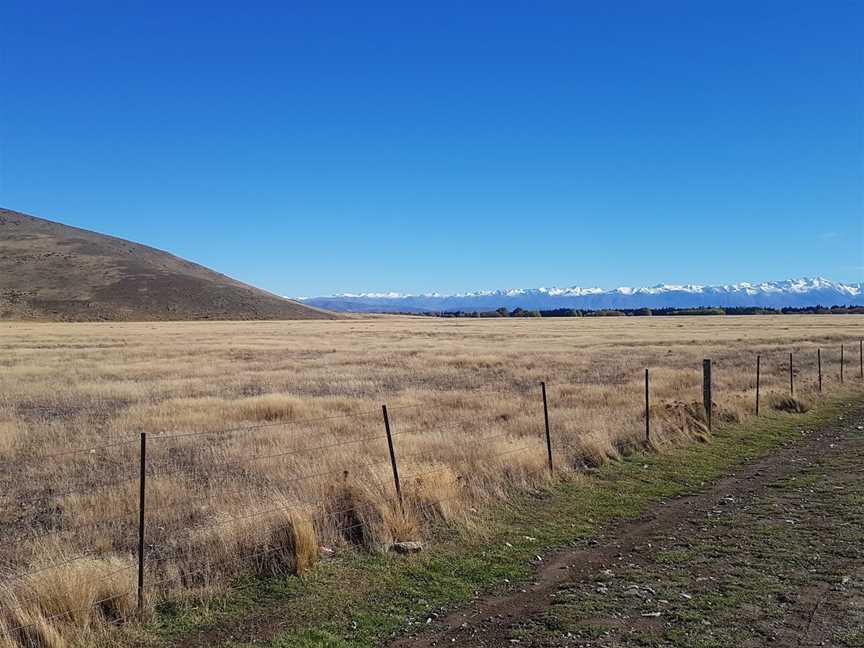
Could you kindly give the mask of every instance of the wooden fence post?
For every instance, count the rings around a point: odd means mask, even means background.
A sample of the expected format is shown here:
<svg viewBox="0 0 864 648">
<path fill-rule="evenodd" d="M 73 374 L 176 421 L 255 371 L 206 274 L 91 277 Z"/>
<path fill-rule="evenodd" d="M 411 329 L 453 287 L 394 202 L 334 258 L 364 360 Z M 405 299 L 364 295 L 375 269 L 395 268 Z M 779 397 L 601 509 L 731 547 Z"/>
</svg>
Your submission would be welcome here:
<svg viewBox="0 0 864 648">
<path fill-rule="evenodd" d="M 143 612 L 144 606 L 144 581 L 145 559 L 145 507 L 146 485 L 146 456 L 147 436 L 147 432 L 140 432 L 140 449 L 139 486 L 138 555 L 137 594 L 137 605 L 139 613 Z"/>
<path fill-rule="evenodd" d="M 845 362 L 844 351 L 844 346 L 845 345 L 841 344 L 840 365 L 840 383 L 843 384 L 844 380 L 844 366 Z"/>
<path fill-rule="evenodd" d="M 789 356 L 789 369 L 790 391 L 790 396 L 794 396 L 794 384 L 793 361 L 793 355 L 790 351 Z"/>
<path fill-rule="evenodd" d="M 757 354 L 756 373 L 756 405 L 755 410 L 756 416 L 759 416 L 760 402 L 760 388 L 761 366 L 761 355 Z"/>
<path fill-rule="evenodd" d="M 553 473 L 553 461 L 551 441 L 546 388 L 546 383 L 541 381 L 545 428 L 545 436 L 546 440 L 548 467 L 551 476 Z"/>
<path fill-rule="evenodd" d="M 391 430 L 390 422 L 386 404 L 382 408 L 389 453 L 395 488 L 401 511 L 404 515 L 404 504 L 402 495 L 397 463 L 395 453 Z"/>
<path fill-rule="evenodd" d="M 712 432 L 712 415 L 713 411 L 712 388 L 712 361 L 709 359 L 703 359 L 703 403 L 705 410 L 709 432 Z"/>
<path fill-rule="evenodd" d="M 650 406 L 649 383 L 649 369 L 645 368 L 645 382 L 644 386 L 645 390 L 645 437 L 646 443 L 650 443 Z"/>
<path fill-rule="evenodd" d="M 820 393 L 822 392 L 823 388 L 822 365 L 821 362 L 821 349 L 817 349 L 817 359 L 818 381 L 818 388 Z"/>
</svg>

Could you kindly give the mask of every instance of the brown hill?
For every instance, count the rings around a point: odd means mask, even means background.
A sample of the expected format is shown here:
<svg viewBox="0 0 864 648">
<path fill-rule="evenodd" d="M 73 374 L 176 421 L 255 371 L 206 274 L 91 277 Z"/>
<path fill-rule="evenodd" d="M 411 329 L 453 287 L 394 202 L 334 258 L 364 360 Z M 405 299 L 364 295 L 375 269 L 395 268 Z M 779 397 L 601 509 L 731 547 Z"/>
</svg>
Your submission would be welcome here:
<svg viewBox="0 0 864 648">
<path fill-rule="evenodd" d="M 105 320 L 175 320 L 326 319 L 336 315 L 276 296 L 157 249 L 0 208 L 0 320 L 43 320 L 82 321 Z"/>
</svg>

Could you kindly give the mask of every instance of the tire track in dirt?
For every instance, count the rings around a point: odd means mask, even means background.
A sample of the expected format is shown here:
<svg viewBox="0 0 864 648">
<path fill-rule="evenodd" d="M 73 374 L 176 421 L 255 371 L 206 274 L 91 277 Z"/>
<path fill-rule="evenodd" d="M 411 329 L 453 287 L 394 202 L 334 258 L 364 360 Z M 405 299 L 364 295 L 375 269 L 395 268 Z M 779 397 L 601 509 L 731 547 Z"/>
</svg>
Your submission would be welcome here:
<svg viewBox="0 0 864 648">
<path fill-rule="evenodd" d="M 645 602 L 637 586 L 635 595 L 616 603 L 616 611 L 574 621 L 577 625 L 587 620 L 599 638 L 562 631 L 556 619 L 552 629 L 532 634 L 531 629 L 550 625 L 550 613 L 562 591 L 578 600 L 583 594 L 608 589 L 601 584 L 605 575 L 626 565 L 638 570 L 648 566 L 663 574 L 663 565 L 658 563 L 658 538 L 690 538 L 722 542 L 748 543 L 722 520 L 731 516 L 748 515 L 748 522 L 766 526 L 792 524 L 781 515 L 794 509 L 803 529 L 828 537 L 841 522 L 807 505 L 799 512 L 800 499 L 776 486 L 781 482 L 799 479 L 820 467 L 828 488 L 845 493 L 861 488 L 861 470 L 864 457 L 864 409 L 858 407 L 854 412 L 810 432 L 767 457 L 739 468 L 736 473 L 706 486 L 704 492 L 662 503 L 637 519 L 618 522 L 607 527 L 602 535 L 578 548 L 556 551 L 543 558 L 532 584 L 480 599 L 425 626 L 418 634 L 399 638 L 386 644 L 392 648 L 422 648 L 447 645 L 496 647 L 509 645 L 576 646 L 620 646 L 615 642 L 631 635 L 656 635 L 657 645 L 712 645 L 707 643 L 663 643 L 670 630 L 658 612 L 640 612 Z M 832 600 L 838 587 L 820 574 L 807 575 L 791 601 L 781 600 L 782 618 L 775 622 L 770 609 L 764 613 L 741 606 L 756 619 L 760 634 L 777 646 L 825 645 L 848 614 L 845 603 Z M 839 556 L 827 568 L 838 572 L 855 573 L 861 553 L 842 559 L 848 548 L 838 548 Z M 734 552 L 726 558 L 720 550 L 717 568 L 728 570 L 704 577 L 707 581 L 728 578 L 735 566 Z M 744 557 L 758 568 L 760 555 L 769 549 L 758 544 L 759 527 L 755 527 L 753 550 Z M 791 577 L 801 578 L 798 564 L 789 565 Z M 705 533 L 706 521 L 722 521 Z M 766 508 L 753 514 L 755 504 Z M 856 582 L 863 580 L 857 577 L 843 577 Z M 723 628 L 708 634 L 722 634 Z"/>
</svg>

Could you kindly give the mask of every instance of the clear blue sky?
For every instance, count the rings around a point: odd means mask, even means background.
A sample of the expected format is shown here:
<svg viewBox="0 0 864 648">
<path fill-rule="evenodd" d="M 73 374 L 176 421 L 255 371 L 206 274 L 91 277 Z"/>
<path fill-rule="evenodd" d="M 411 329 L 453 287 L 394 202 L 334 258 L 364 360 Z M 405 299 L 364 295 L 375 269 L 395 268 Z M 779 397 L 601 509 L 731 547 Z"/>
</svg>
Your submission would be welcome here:
<svg viewBox="0 0 864 648">
<path fill-rule="evenodd" d="M 154 245 L 282 294 L 307 296 L 359 290 L 442 291 L 580 284 L 608 287 L 685 281 L 716 283 L 819 274 L 847 282 L 864 280 L 864 121 L 864 2 L 692 2 L 440 2 L 375 4 L 355 2 L 5 2 L 1 17 L 0 205 Z"/>
</svg>

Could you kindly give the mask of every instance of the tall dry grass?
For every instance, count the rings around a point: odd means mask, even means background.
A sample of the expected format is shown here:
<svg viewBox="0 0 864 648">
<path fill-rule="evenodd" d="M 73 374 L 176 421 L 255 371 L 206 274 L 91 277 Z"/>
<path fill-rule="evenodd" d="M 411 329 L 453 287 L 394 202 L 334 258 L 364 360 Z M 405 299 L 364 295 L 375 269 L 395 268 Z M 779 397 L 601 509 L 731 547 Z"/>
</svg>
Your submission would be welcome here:
<svg viewBox="0 0 864 648">
<path fill-rule="evenodd" d="M 709 437 L 701 407 L 701 358 L 713 357 L 717 419 L 740 420 L 752 413 L 756 353 L 763 355 L 763 405 L 800 409 L 816 400 L 815 348 L 822 347 L 826 390 L 837 386 L 839 343 L 855 344 L 847 354 L 847 380 L 857 381 L 857 340 L 863 328 L 856 316 L 780 316 L 732 318 L 605 318 L 479 321 L 388 317 L 327 322 L 118 324 L 0 324 L 0 634 L 9 645 L 58 647 L 77 641 L 92 644 L 105 625 L 134 616 L 138 489 L 138 433 L 148 432 L 147 521 L 147 602 L 170 592 L 211 593 L 243 569 L 267 574 L 302 573 L 314 564 L 321 546 L 385 550 L 394 542 L 424 538 L 430 525 L 441 521 L 471 530 L 472 511 L 548 480 L 539 381 L 548 382 L 556 475 L 566 480 L 583 468 L 613 460 L 643 443 L 643 370 L 651 366 L 652 446 L 657 451 Z M 395 498 L 380 406 L 389 404 L 405 507 Z M 795 353 L 796 399 L 788 400 L 788 351 Z"/>
</svg>

